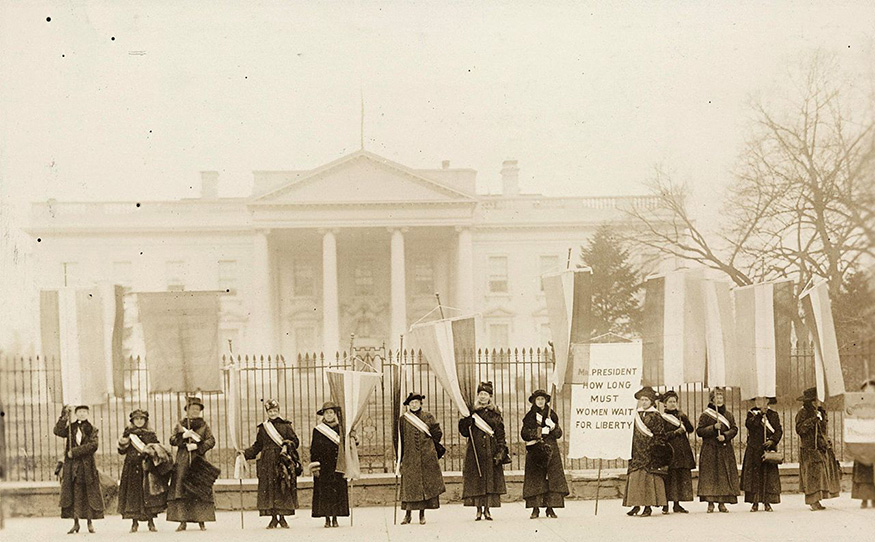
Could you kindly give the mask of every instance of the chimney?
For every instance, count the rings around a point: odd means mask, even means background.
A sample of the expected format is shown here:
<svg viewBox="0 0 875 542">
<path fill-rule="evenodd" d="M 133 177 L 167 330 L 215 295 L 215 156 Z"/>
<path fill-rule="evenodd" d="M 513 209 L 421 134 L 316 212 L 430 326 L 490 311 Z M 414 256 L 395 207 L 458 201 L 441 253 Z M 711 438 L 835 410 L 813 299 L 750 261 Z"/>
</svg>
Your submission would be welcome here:
<svg viewBox="0 0 875 542">
<path fill-rule="evenodd" d="M 443 160 L 442 163 L 442 169 L 446 170 L 449 169 L 450 165 L 450 161 L 448 160 Z"/>
<path fill-rule="evenodd" d="M 216 171 L 201 171 L 201 199 L 217 199 L 218 195 L 219 173 Z"/>
<path fill-rule="evenodd" d="M 519 169 L 517 160 L 505 160 L 502 165 L 501 173 L 502 181 L 502 192 L 504 196 L 516 196 L 520 194 L 519 185 Z"/>
</svg>

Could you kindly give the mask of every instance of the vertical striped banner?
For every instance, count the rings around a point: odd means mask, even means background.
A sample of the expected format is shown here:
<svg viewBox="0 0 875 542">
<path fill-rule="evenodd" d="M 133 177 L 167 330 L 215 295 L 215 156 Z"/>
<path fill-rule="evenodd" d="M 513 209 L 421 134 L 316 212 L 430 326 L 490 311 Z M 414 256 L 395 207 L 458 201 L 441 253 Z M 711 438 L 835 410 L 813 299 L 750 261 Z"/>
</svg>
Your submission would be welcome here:
<svg viewBox="0 0 875 542">
<path fill-rule="evenodd" d="M 587 382 L 589 370 L 589 356 L 586 350 L 592 334 L 592 270 L 569 270 L 554 274 L 549 274 L 542 277 L 555 355 L 555 366 L 549 382 L 556 386 L 556 390 L 561 390 L 565 383 L 581 384 Z"/>
<path fill-rule="evenodd" d="M 845 390 L 838 349 L 837 340 L 829 296 L 827 280 L 820 280 L 810 288 L 804 291 L 800 297 L 802 302 L 806 325 L 815 347 L 815 372 L 818 398 L 823 401 L 828 397 L 844 394 Z"/>
</svg>

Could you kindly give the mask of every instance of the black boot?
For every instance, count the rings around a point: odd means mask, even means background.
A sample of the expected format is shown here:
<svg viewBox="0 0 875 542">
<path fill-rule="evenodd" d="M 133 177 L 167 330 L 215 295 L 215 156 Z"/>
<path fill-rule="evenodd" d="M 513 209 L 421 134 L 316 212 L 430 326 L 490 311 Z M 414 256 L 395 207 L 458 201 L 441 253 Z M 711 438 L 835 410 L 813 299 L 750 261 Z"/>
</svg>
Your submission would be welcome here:
<svg viewBox="0 0 875 542">
<path fill-rule="evenodd" d="M 401 525 L 406 525 L 410 523 L 412 518 L 411 517 L 411 511 L 407 510 L 403 519 L 402 520 Z"/>
</svg>

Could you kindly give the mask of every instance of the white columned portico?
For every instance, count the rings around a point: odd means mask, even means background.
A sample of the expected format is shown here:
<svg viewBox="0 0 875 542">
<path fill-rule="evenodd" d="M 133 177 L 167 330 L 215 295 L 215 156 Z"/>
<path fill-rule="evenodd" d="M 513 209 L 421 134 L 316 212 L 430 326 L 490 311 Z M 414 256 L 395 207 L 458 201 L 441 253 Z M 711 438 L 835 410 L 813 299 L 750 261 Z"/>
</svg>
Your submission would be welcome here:
<svg viewBox="0 0 875 542">
<path fill-rule="evenodd" d="M 323 263 L 323 293 L 322 297 L 323 303 L 322 341 L 324 354 L 331 361 L 339 349 L 339 305 L 338 286 L 336 229 L 320 230 L 322 235 Z"/>
<path fill-rule="evenodd" d="M 458 308 L 467 312 L 473 311 L 474 307 L 473 260 L 473 246 L 472 233 L 470 227 L 455 227 L 458 234 L 457 245 L 457 254 L 456 291 Z"/>
<path fill-rule="evenodd" d="M 269 245 L 269 238 L 270 230 L 264 229 L 255 231 L 253 260 L 254 266 L 251 317 L 249 325 L 251 341 L 248 347 L 255 355 L 276 355 L 274 319 L 271 270 L 271 263 Z"/>
<path fill-rule="evenodd" d="M 406 333 L 407 323 L 407 310 L 405 262 L 405 244 L 404 235 L 408 228 L 390 228 L 391 236 L 391 257 L 390 274 L 391 302 L 390 337 L 389 344 L 394 346 L 401 335 Z"/>
</svg>

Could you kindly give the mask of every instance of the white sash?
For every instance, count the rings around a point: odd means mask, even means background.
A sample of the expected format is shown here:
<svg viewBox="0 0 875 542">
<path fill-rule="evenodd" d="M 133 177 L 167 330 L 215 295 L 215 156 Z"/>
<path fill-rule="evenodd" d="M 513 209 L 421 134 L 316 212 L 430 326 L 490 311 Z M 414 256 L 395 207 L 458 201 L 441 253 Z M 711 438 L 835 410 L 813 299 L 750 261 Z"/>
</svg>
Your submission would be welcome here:
<svg viewBox="0 0 875 542">
<path fill-rule="evenodd" d="M 490 436 L 494 436 L 494 431 L 490 425 L 484 420 L 475 412 L 472 416 L 474 423 L 480 430 Z"/>
<path fill-rule="evenodd" d="M 717 411 L 709 407 L 704 410 L 704 414 L 705 414 L 712 418 L 716 420 L 725 426 L 727 430 L 731 428 L 731 423 L 721 414 Z"/>
<path fill-rule="evenodd" d="M 677 428 L 681 427 L 682 423 L 680 419 L 673 415 L 663 412 L 661 414 L 662 418 Z"/>
<path fill-rule="evenodd" d="M 414 427 L 422 432 L 431 438 L 432 436 L 430 432 L 429 428 L 425 422 L 415 415 L 408 411 L 403 414 L 403 418 L 413 425 Z"/>
<path fill-rule="evenodd" d="M 340 446 L 340 435 L 325 423 L 320 423 L 314 428 L 321 433 L 335 444 Z"/>
<path fill-rule="evenodd" d="M 129 438 L 131 443 L 137 451 L 137 452 L 142 453 L 145 451 L 145 444 L 135 433 L 130 433 Z"/>
<path fill-rule="evenodd" d="M 270 420 L 268 419 L 263 422 L 263 426 L 267 434 L 273 441 L 277 446 L 282 447 L 283 445 L 283 440 L 284 440 Z"/>
<path fill-rule="evenodd" d="M 650 438 L 654 436 L 653 432 L 647 427 L 642 418 L 641 414 L 647 412 L 652 412 L 656 410 L 651 407 L 651 409 L 637 411 L 635 415 L 635 428 L 639 430 L 641 433 Z"/>
</svg>

